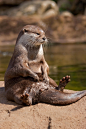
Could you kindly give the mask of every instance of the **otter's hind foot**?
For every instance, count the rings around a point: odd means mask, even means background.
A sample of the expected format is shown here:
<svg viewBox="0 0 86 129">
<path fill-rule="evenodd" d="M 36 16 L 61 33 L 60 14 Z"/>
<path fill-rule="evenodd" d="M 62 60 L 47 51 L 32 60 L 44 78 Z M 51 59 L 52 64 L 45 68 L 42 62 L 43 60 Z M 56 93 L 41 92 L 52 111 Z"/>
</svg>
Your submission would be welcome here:
<svg viewBox="0 0 86 129">
<path fill-rule="evenodd" d="M 32 105 L 32 98 L 28 95 L 30 94 L 26 93 L 22 95 L 21 96 L 20 100 L 26 105 Z"/>
<path fill-rule="evenodd" d="M 64 91 L 63 90 L 67 84 L 69 81 L 70 83 L 70 76 L 66 75 L 68 76 L 64 77 L 61 79 L 59 84 L 57 88 L 56 89 L 60 91 Z"/>
</svg>

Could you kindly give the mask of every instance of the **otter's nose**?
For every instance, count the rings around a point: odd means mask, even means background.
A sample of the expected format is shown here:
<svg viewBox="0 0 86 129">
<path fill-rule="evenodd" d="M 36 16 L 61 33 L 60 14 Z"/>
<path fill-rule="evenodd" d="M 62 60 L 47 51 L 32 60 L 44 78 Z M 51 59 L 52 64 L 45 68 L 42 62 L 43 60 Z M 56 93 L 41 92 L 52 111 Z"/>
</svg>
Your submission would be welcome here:
<svg viewBox="0 0 86 129">
<path fill-rule="evenodd" d="M 45 40 L 47 38 L 44 37 L 41 39 Z"/>
</svg>

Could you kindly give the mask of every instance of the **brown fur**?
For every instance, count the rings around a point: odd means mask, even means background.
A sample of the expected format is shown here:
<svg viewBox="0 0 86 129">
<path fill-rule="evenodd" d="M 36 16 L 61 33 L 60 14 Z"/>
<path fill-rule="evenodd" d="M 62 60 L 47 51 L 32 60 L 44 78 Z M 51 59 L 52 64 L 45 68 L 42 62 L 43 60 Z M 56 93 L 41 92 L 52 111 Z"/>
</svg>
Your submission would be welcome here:
<svg viewBox="0 0 86 129">
<path fill-rule="evenodd" d="M 24 104 L 29 105 L 40 102 L 44 102 L 52 104 L 69 104 L 74 102 L 78 100 L 82 97 L 86 95 L 86 90 L 73 94 L 69 94 L 63 93 L 63 90 L 66 85 L 70 80 L 70 76 L 63 77 L 62 80 L 61 79 L 58 87 L 55 81 L 48 76 L 49 68 L 49 67 L 44 57 L 42 45 L 43 44 L 47 42 L 47 39 L 43 30 L 40 28 L 36 26 L 31 25 L 27 25 L 21 30 L 17 39 L 13 55 L 8 66 L 7 70 L 5 74 L 5 86 L 6 96 L 8 100 L 10 100 L 14 101 L 19 104 Z"/>
</svg>

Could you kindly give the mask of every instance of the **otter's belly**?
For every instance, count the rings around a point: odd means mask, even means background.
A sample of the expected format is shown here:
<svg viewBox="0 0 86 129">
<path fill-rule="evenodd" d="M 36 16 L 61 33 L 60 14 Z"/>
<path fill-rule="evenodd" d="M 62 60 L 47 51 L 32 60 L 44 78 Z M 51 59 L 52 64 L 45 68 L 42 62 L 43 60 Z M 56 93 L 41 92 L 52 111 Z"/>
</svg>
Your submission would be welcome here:
<svg viewBox="0 0 86 129">
<path fill-rule="evenodd" d="M 33 72 L 37 73 L 41 73 L 41 65 L 31 65 L 30 67 Z"/>
</svg>

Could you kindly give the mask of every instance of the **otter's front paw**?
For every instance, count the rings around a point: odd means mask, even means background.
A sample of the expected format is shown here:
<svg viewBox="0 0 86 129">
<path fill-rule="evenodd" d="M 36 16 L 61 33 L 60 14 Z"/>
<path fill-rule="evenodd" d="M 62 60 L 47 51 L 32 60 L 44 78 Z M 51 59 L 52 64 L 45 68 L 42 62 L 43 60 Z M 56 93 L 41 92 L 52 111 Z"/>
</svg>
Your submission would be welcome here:
<svg viewBox="0 0 86 129">
<path fill-rule="evenodd" d="M 20 99 L 24 104 L 28 105 L 32 105 L 32 100 L 28 93 L 24 93 L 26 94 L 22 94 Z"/>
<path fill-rule="evenodd" d="M 39 81 L 39 78 L 37 74 L 35 74 L 34 79 L 35 81 Z"/>
<path fill-rule="evenodd" d="M 49 78 L 47 77 L 43 77 L 43 81 L 47 84 L 49 84 Z"/>
<path fill-rule="evenodd" d="M 68 76 L 62 78 L 60 81 L 59 86 L 58 84 L 57 90 L 63 91 L 63 90 L 67 84 L 69 81 L 70 83 L 70 76 L 66 75 Z"/>
</svg>

